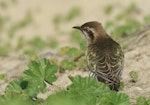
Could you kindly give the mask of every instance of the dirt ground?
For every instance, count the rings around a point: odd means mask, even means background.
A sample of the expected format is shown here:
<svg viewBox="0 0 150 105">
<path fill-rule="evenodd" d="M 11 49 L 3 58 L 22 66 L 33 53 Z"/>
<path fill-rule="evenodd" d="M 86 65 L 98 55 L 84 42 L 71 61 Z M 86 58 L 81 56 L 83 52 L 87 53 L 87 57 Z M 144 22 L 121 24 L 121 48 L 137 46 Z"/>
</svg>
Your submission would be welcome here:
<svg viewBox="0 0 150 105">
<path fill-rule="evenodd" d="M 16 33 L 16 37 L 12 39 L 13 44 L 15 45 L 18 39 L 18 37 L 22 35 L 26 39 L 30 39 L 38 35 L 44 38 L 51 36 L 55 38 L 60 42 L 62 46 L 70 45 L 68 35 L 57 35 L 56 31 L 55 33 L 52 21 L 53 17 L 58 14 L 66 14 L 70 8 L 75 7 L 81 7 L 82 11 L 82 15 L 70 22 L 61 24 L 60 27 L 61 30 L 66 31 L 72 30 L 72 26 L 77 25 L 83 24 L 85 22 L 93 20 L 99 21 L 103 23 L 107 21 L 112 19 L 116 13 L 123 9 L 130 4 L 131 0 L 126 0 L 123 2 L 119 0 L 115 0 L 111 2 L 104 0 L 97 0 L 93 1 L 81 0 L 76 1 L 66 0 L 43 0 L 45 1 L 37 0 L 18 0 L 16 4 L 10 4 L 9 7 L 4 10 L 0 10 L 0 15 L 2 15 L 9 18 L 10 23 L 6 25 L 5 29 L 2 33 L 2 39 L 8 41 L 6 35 L 10 24 L 14 23 L 24 18 L 26 12 L 29 10 L 33 13 L 34 22 L 28 26 L 20 30 Z M 139 40 L 135 38 L 141 38 L 136 35 L 133 37 L 128 39 L 124 39 L 122 43 L 128 44 L 132 46 L 131 50 L 125 50 L 125 64 L 124 71 L 122 76 L 125 87 L 121 92 L 126 93 L 133 99 L 134 99 L 142 95 L 143 96 L 150 97 L 150 43 L 150 28 L 146 32 L 146 35 L 142 33 L 143 38 L 139 41 Z M 22 74 L 22 70 L 24 70 L 27 68 L 28 58 L 26 57 L 19 56 L 18 52 L 12 52 L 5 56 L 0 56 L 0 74 L 6 74 L 6 78 L 4 80 L 0 80 L 0 94 L 4 94 L 4 90 L 7 85 L 12 79 L 16 78 Z M 64 88 L 71 83 L 67 76 L 73 76 L 77 75 L 88 76 L 87 72 L 80 70 L 75 70 L 71 71 L 67 71 L 66 73 L 60 75 L 58 79 L 55 83 L 54 87 L 48 87 L 49 91 L 48 95 L 55 90 L 55 85 L 56 87 Z M 148 14 L 150 9 L 150 0 L 132 0 L 134 2 L 136 2 L 141 11 L 137 18 L 141 18 L 144 14 Z M 113 15 L 107 17 L 103 14 L 102 9 L 109 4 L 113 4 L 116 8 Z M 138 81 L 135 83 L 131 83 L 130 80 L 129 72 L 133 70 L 137 72 L 139 77 Z M 41 52 L 41 55 L 48 52 L 52 52 L 48 49 Z M 51 58 L 51 55 L 47 55 L 46 58 Z M 46 95 L 41 95 L 42 97 L 46 97 Z M 133 43 L 132 39 L 135 41 Z M 136 47 L 139 45 L 141 47 Z"/>
</svg>

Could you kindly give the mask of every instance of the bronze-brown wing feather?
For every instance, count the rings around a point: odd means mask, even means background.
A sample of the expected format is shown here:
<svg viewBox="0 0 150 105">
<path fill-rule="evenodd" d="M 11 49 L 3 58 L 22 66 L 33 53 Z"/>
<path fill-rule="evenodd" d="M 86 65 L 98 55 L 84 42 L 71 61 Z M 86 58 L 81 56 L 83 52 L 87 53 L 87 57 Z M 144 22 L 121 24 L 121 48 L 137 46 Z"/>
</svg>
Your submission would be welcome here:
<svg viewBox="0 0 150 105">
<path fill-rule="evenodd" d="M 118 91 L 119 86 L 120 82 L 120 78 L 122 73 L 123 67 L 123 57 L 124 57 L 123 53 L 119 44 L 111 39 L 112 40 L 108 39 L 103 40 L 99 41 L 100 42 L 95 44 L 97 45 L 89 45 L 88 47 L 87 56 L 88 66 L 89 70 L 93 73 L 93 76 L 95 76 L 97 80 L 105 83 L 109 85 L 110 89 Z"/>
</svg>

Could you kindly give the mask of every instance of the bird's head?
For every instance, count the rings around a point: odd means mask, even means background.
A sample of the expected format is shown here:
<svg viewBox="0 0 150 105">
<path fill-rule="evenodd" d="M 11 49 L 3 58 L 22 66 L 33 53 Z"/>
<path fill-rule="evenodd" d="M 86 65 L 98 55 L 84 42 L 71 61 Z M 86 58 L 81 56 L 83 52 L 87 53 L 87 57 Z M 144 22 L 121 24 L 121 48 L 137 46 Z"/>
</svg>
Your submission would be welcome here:
<svg viewBox="0 0 150 105">
<path fill-rule="evenodd" d="M 101 23 L 94 21 L 90 22 L 88 22 L 84 24 L 81 26 L 74 26 L 73 28 L 80 30 L 83 34 L 84 38 L 87 40 L 88 44 L 92 44 L 96 42 L 97 40 L 98 39 L 108 37 L 107 33 L 106 33 L 101 24 Z"/>
</svg>

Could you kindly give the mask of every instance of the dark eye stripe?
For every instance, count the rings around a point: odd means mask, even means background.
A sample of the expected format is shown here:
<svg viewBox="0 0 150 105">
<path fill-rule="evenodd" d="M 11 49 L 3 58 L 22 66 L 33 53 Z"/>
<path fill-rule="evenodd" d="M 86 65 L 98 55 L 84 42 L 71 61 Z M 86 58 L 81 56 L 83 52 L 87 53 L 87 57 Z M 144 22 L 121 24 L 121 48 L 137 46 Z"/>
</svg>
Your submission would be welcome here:
<svg viewBox="0 0 150 105">
<path fill-rule="evenodd" d="M 93 32 L 91 31 L 88 32 L 90 38 L 93 40 L 94 38 Z"/>
</svg>

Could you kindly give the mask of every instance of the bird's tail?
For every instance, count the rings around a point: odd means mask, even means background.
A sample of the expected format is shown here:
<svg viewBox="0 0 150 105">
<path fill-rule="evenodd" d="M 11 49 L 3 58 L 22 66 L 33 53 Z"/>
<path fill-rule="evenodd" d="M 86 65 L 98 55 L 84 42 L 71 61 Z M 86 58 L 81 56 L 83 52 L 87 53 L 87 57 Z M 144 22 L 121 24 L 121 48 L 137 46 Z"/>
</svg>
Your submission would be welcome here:
<svg viewBox="0 0 150 105">
<path fill-rule="evenodd" d="M 119 91 L 120 83 L 117 83 L 109 85 L 110 89 L 115 91 Z"/>
</svg>

